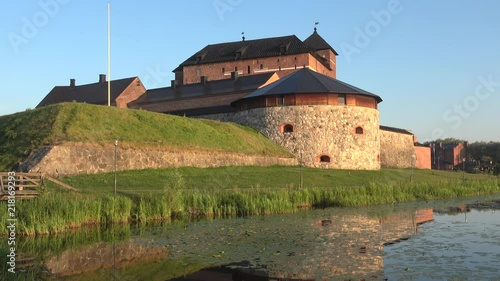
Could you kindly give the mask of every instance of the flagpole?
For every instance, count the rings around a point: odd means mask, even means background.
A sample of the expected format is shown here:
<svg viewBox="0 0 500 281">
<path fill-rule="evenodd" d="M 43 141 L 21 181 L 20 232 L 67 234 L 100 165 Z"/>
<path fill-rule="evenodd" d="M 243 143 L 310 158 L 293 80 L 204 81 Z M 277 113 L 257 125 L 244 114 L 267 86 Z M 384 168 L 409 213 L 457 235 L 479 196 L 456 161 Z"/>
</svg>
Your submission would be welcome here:
<svg viewBox="0 0 500 281">
<path fill-rule="evenodd" d="M 110 3 L 108 0 L 108 72 L 108 106 L 112 105 L 111 104 L 111 89 L 110 84 L 111 80 L 110 67 Z"/>
</svg>

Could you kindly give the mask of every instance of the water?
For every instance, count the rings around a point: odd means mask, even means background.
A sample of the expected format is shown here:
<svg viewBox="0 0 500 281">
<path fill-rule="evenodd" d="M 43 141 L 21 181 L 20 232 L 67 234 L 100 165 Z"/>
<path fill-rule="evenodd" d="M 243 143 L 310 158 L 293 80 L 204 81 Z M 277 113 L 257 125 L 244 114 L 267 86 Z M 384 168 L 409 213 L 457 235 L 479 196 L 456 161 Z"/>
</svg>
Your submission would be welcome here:
<svg viewBox="0 0 500 281">
<path fill-rule="evenodd" d="M 16 276 L 3 273 L 0 277 L 23 280 L 272 280 L 500 280 L 500 211 L 491 205 L 471 204 L 480 201 L 500 200 L 500 196 L 359 208 L 311 210 L 293 214 L 200 221 L 141 227 L 128 225 L 104 229 L 82 229 L 75 232 L 53 237 L 29 238 L 18 238 L 18 260 Z"/>
</svg>

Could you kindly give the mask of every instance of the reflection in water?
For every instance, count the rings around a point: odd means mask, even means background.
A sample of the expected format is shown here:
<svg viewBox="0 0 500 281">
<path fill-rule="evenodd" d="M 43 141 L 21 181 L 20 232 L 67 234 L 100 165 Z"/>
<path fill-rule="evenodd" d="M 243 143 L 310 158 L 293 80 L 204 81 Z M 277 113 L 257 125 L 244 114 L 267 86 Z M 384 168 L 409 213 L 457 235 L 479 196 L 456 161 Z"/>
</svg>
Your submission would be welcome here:
<svg viewBox="0 0 500 281">
<path fill-rule="evenodd" d="M 441 211 L 435 215 L 436 222 L 422 227 L 422 232 L 409 240 L 386 249 L 385 262 L 385 275 L 393 280 L 500 280 L 500 269 L 498 265 L 500 261 L 500 221 L 499 206 L 494 209 L 477 209 L 470 205 L 460 210 L 451 210 Z"/>
<path fill-rule="evenodd" d="M 403 211 L 386 214 L 380 217 L 356 213 L 339 215 L 319 220 L 308 220 L 308 224 L 303 225 L 283 219 L 282 221 L 274 221 L 270 229 L 250 229 L 245 232 L 246 236 L 255 237 L 245 242 L 255 246 L 244 249 L 239 248 L 246 258 L 258 257 L 240 264 L 231 264 L 202 270 L 184 277 L 172 279 L 176 281 L 187 280 L 310 280 L 332 280 L 358 278 L 362 279 L 369 277 L 373 280 L 384 280 L 383 267 L 383 246 L 406 240 L 415 233 L 420 224 L 433 220 L 433 209 L 425 209 L 416 211 Z M 265 241 L 270 233 L 274 233 L 273 245 L 262 243 L 270 248 L 259 250 L 259 241 Z M 221 260 L 237 259 L 233 252 L 232 257 L 220 256 Z M 291 236 L 296 237 L 293 243 L 287 243 Z M 237 229 L 229 228 L 229 236 Z M 233 236 L 238 237 L 241 233 Z"/>
<path fill-rule="evenodd" d="M 436 202 L 390 206 L 379 206 L 371 208 L 311 210 L 295 214 L 200 221 L 144 227 L 123 226 L 110 229 L 83 230 L 62 236 L 34 238 L 19 238 L 19 253 L 31 259 L 24 269 L 28 280 L 247 280 L 387 280 L 407 280 L 432 279 L 432 275 L 422 275 L 422 272 L 446 271 L 449 266 L 455 272 L 436 275 L 439 280 L 457 276 L 475 276 L 476 272 L 468 275 L 458 265 L 465 265 L 470 271 L 483 271 L 486 280 L 497 276 L 492 264 L 500 260 L 499 212 L 494 213 L 490 210 L 479 213 L 472 205 L 464 209 L 446 207 L 459 206 L 464 202 L 440 201 Z M 482 219 L 486 213 L 494 216 L 488 221 Z M 454 267 L 446 263 L 452 260 L 459 264 Z"/>
</svg>

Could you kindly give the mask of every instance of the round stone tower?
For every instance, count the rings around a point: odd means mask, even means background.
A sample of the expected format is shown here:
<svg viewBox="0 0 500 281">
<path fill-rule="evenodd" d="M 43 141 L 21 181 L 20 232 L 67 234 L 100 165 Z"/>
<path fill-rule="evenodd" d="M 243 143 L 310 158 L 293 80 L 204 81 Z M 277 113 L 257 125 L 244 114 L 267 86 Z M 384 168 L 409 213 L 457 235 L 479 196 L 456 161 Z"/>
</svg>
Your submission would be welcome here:
<svg viewBox="0 0 500 281">
<path fill-rule="evenodd" d="M 250 126 L 256 129 L 276 143 L 284 147 L 296 156 L 303 165 L 310 167 L 340 169 L 352 169 L 375 170 L 380 169 L 379 112 L 377 108 L 378 104 L 382 99 L 378 96 L 343 82 L 304 68 L 262 88 L 232 103 L 238 110 L 234 117 L 234 122 Z"/>
</svg>

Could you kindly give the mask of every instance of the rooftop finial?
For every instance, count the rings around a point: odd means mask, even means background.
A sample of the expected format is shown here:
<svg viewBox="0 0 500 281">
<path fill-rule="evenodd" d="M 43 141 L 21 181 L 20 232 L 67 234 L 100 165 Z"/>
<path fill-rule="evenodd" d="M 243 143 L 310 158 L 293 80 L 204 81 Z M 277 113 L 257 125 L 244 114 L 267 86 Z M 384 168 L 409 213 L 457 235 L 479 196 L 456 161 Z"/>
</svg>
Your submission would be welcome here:
<svg viewBox="0 0 500 281">
<path fill-rule="evenodd" d="M 318 31 L 317 30 L 317 26 L 319 23 L 320 22 L 315 22 L 314 32 Z"/>
<path fill-rule="evenodd" d="M 242 40 L 245 41 L 245 37 L 244 34 L 246 33 L 242 32 Z"/>
</svg>

